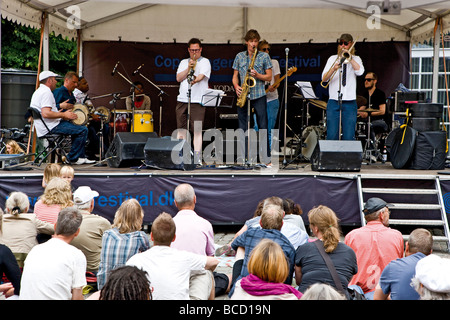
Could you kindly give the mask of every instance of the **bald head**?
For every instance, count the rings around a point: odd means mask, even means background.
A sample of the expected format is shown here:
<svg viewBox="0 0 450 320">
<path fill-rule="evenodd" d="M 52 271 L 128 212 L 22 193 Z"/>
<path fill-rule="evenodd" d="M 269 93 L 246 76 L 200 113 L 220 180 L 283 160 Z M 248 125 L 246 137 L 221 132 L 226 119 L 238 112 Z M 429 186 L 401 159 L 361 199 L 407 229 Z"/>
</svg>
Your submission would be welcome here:
<svg viewBox="0 0 450 320">
<path fill-rule="evenodd" d="M 175 188 L 174 193 L 174 197 L 175 203 L 177 207 L 179 210 L 186 209 L 193 209 L 195 206 L 196 198 L 194 188 L 189 184 L 180 184 Z"/>
</svg>

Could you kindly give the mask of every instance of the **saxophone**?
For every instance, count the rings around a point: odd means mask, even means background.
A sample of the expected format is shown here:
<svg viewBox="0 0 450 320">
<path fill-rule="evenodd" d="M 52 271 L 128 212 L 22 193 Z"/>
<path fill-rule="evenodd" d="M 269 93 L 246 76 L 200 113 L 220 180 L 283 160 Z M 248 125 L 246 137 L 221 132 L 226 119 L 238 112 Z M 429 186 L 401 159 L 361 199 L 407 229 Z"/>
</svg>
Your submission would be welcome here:
<svg viewBox="0 0 450 320">
<path fill-rule="evenodd" d="M 242 91 L 240 95 L 237 100 L 237 106 L 241 108 L 245 105 L 246 100 L 250 89 L 256 85 L 256 81 L 251 75 L 250 77 L 250 72 L 254 65 L 258 51 L 255 47 L 253 56 L 242 84 Z"/>
<path fill-rule="evenodd" d="M 187 76 L 187 82 L 190 84 L 194 81 L 196 77 L 195 78 L 194 72 L 195 74 L 195 69 L 197 61 L 197 59 L 195 59 L 195 54 L 194 56 L 194 64 L 190 69 Z"/>
</svg>

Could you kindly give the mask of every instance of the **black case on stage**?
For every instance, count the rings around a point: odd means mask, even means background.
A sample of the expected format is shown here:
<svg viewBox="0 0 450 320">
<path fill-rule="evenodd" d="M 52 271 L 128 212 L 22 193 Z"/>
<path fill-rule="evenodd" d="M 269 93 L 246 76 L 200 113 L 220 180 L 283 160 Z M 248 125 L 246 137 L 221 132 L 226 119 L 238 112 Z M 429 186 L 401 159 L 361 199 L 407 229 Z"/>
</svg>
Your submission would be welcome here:
<svg viewBox="0 0 450 320">
<path fill-rule="evenodd" d="M 360 171 L 363 151 L 361 141 L 330 140 L 319 140 L 315 148 L 311 157 L 311 168 L 315 171 Z"/>
<path fill-rule="evenodd" d="M 446 156 L 447 136 L 446 131 L 426 131 L 426 132 L 417 132 L 415 147 L 412 155 L 412 159 L 410 169 L 425 170 L 440 170 L 445 169 Z"/>
</svg>

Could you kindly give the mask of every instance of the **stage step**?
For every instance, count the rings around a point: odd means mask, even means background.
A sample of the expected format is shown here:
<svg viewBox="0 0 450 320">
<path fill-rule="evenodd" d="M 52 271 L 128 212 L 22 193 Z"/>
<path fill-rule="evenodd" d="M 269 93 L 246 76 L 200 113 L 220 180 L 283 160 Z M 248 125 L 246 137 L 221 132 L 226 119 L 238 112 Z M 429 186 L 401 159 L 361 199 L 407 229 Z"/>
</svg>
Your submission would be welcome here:
<svg viewBox="0 0 450 320">
<path fill-rule="evenodd" d="M 432 214 L 438 210 L 440 213 L 440 218 L 433 219 L 414 219 L 404 218 L 400 219 L 390 218 L 389 222 L 391 226 L 413 226 L 436 229 L 434 231 L 444 235 L 437 235 L 433 236 L 433 241 L 447 242 L 447 249 L 450 253 L 450 233 L 438 175 L 426 179 L 431 181 L 426 184 L 427 189 L 422 186 L 418 188 L 411 187 L 411 182 L 406 179 L 402 183 L 402 179 L 385 177 L 383 181 L 389 184 L 389 180 L 392 180 L 392 188 L 387 187 L 381 188 L 377 186 L 373 187 L 373 183 L 368 183 L 371 187 L 363 186 L 365 180 L 371 180 L 367 176 L 363 179 L 358 175 L 358 187 L 361 217 L 361 224 L 365 226 L 366 222 L 362 211 L 364 207 L 365 202 L 368 198 L 375 197 L 396 199 L 395 195 L 399 198 L 400 202 L 390 201 L 385 201 L 392 204 L 391 211 L 391 217 L 394 210 L 395 213 L 403 211 L 400 217 L 405 215 L 404 211 L 411 211 L 411 214 L 414 218 L 414 213 L 419 210 L 428 211 Z M 408 234 L 402 235 L 406 241 L 409 237 Z M 403 203 L 406 196 L 408 203 Z M 434 179 L 434 189 L 431 185 Z M 432 203 L 422 203 L 424 202 L 434 202 Z"/>
</svg>

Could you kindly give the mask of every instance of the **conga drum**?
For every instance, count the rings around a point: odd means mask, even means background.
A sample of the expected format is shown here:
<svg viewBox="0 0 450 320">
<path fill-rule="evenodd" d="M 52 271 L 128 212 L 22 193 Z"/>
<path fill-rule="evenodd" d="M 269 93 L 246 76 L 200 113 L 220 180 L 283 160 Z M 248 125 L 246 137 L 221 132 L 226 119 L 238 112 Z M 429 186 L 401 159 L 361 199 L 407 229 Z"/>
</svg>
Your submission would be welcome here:
<svg viewBox="0 0 450 320">
<path fill-rule="evenodd" d="M 150 110 L 135 110 L 134 113 L 133 124 L 134 130 L 130 130 L 133 132 L 153 132 L 153 123 L 152 114 Z"/>
</svg>

